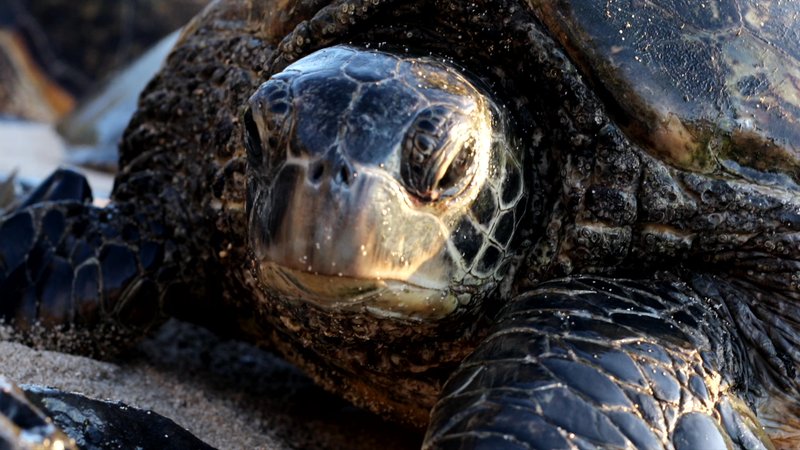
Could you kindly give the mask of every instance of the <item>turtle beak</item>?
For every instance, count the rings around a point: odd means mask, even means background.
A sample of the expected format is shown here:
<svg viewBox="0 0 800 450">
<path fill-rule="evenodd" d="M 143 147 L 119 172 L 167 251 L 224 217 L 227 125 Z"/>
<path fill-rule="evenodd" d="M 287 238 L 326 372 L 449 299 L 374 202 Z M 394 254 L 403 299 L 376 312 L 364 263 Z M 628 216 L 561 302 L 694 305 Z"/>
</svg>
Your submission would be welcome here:
<svg viewBox="0 0 800 450">
<path fill-rule="evenodd" d="M 332 158 L 326 161 L 287 162 L 275 178 L 269 195 L 257 200 L 251 215 L 251 244 L 259 264 L 261 281 L 279 294 L 309 300 L 327 307 L 369 307 L 387 314 L 429 318 L 448 314 L 456 307 L 448 292 L 454 266 L 447 248 L 447 237 L 451 234 L 438 217 L 416 209 L 407 200 L 407 194 L 395 179 L 380 170 L 361 169 L 357 172 L 342 159 Z"/>
</svg>

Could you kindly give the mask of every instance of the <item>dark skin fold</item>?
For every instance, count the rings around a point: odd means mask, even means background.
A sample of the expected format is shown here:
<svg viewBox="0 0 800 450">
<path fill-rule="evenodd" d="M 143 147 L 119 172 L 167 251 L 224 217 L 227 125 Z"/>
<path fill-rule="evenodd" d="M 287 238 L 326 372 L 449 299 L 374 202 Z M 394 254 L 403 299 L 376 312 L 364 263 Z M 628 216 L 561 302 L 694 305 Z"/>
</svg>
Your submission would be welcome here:
<svg viewBox="0 0 800 450">
<path fill-rule="evenodd" d="M 3 299 L 5 317 L 24 326 L 39 317 L 93 317 L 73 331 L 103 327 L 134 334 L 170 313 L 278 350 L 324 386 L 361 406 L 427 430 L 427 448 L 471 448 L 501 445 L 510 448 L 698 448 L 701 442 L 712 448 L 791 448 L 796 444 L 800 308 L 796 283 L 800 201 L 796 188 L 796 138 L 773 130 L 796 130 L 791 87 L 770 81 L 765 89 L 783 103 L 777 129 L 770 113 L 748 117 L 762 134 L 742 138 L 727 119 L 743 113 L 750 104 L 726 90 L 713 99 L 740 105 L 709 116 L 711 135 L 701 133 L 691 107 L 672 109 L 645 96 L 647 77 L 626 76 L 612 47 L 585 48 L 593 32 L 605 35 L 620 19 L 617 12 L 646 14 L 651 5 L 609 10 L 602 28 L 583 25 L 584 2 L 567 2 L 557 12 L 534 2 L 339 2 L 258 3 L 230 0 L 217 3 L 191 25 L 161 74 L 149 85 L 122 145 L 121 166 L 110 209 L 98 210 L 84 203 L 38 204 L 1 219 L 17 239 L 1 246 L 5 284 L 21 295 Z M 503 107 L 524 154 L 523 179 L 503 179 L 526 186 L 526 203 L 510 247 L 516 252 L 507 273 L 484 299 L 437 321 L 419 321 L 323 307 L 273 296 L 258 275 L 247 217 L 253 210 L 246 194 L 264 188 L 251 180 L 245 146 L 248 99 L 261 83 L 312 51 L 340 43 L 386 43 L 385 51 L 436 56 L 482 86 L 486 96 Z M 768 25 L 748 29 L 742 36 L 770 38 L 778 30 L 795 30 L 796 15 L 773 12 L 797 6 L 766 2 Z M 697 11 L 659 1 L 666 14 L 645 16 L 656 22 L 651 41 L 674 22 Z M 42 281 L 71 279 L 73 295 L 57 307 L 53 296 Z M 747 3 L 713 2 L 719 11 L 735 10 L 742 21 L 764 12 Z M 798 66 L 793 41 L 778 41 L 780 60 L 789 71 Z M 679 36 L 716 50 L 699 27 Z M 639 107 L 644 104 L 671 117 L 665 123 Z M 688 93 L 696 61 L 682 72 Z M 713 73 L 728 82 L 727 59 Z M 558 33 L 562 23 L 575 24 L 575 34 Z M 649 75 L 652 61 L 667 64 L 668 59 L 643 59 Z M 79 270 L 94 271 L 77 284 Z M 83 247 L 91 257 L 77 264 Z M 704 156 L 686 152 L 692 148 L 710 152 Z"/>
</svg>

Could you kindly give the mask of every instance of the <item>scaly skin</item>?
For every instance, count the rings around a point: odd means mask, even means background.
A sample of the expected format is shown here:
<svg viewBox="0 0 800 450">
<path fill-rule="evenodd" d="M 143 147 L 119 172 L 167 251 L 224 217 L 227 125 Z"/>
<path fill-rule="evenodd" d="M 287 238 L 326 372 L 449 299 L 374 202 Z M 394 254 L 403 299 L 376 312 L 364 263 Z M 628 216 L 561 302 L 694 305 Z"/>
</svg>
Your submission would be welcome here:
<svg viewBox="0 0 800 450">
<path fill-rule="evenodd" d="M 58 448 L 69 450 L 78 449 L 74 441 L 53 425 L 45 414 L 35 406 L 31 404 L 19 388 L 3 377 L 0 377 L 0 448 L 17 450 L 40 449 L 54 449 Z"/>
<path fill-rule="evenodd" d="M 424 427 L 428 411 L 455 362 L 477 345 L 475 352 L 450 381 L 429 429 L 430 447 L 461 443 L 472 447 L 476 436 L 522 435 L 519 428 L 502 428 L 514 403 L 493 382 L 499 378 L 527 385 L 543 380 L 562 397 L 540 398 L 537 390 L 526 391 L 528 423 L 560 427 L 543 446 L 551 449 L 565 439 L 567 448 L 587 442 L 689 449 L 697 439 L 724 440 L 734 448 L 752 448 L 759 439 L 769 448 L 768 438 L 757 433 L 759 419 L 777 448 L 796 448 L 798 432 L 798 308 L 798 237 L 800 204 L 794 174 L 769 163 L 737 168 L 722 159 L 710 167 L 675 162 L 625 126 L 627 115 L 610 101 L 604 86 L 625 98 L 625 86 L 596 84 L 591 65 L 574 65 L 540 23 L 527 2 L 383 1 L 297 2 L 218 1 L 190 26 L 161 74 L 150 85 L 123 142 L 120 174 L 113 197 L 115 231 L 137 212 L 145 212 L 139 236 L 148 236 L 150 225 L 164 223 L 177 273 L 172 293 L 163 282 L 153 284 L 165 310 L 277 348 L 326 387 L 383 414 Z M 527 148 L 528 215 L 515 242 L 521 252 L 515 272 L 508 280 L 518 295 L 511 298 L 490 298 L 480 319 L 454 328 L 446 322 L 423 326 L 418 334 L 404 322 L 386 327 L 367 317 L 367 327 L 355 318 L 303 305 L 286 306 L 269 300 L 253 280 L 246 243 L 244 152 L 240 122 L 248 98 L 258 84 L 299 57 L 341 41 L 395 44 L 446 55 L 486 81 L 499 103 L 506 105 Z M 599 342 L 635 361 L 635 372 L 654 380 L 610 376 L 611 363 L 594 362 L 576 353 L 579 346 Z M 491 409 L 461 404 L 459 395 L 476 367 L 497 377 L 473 378 L 485 396 L 500 399 Z M 405 382 L 384 383 L 410 366 L 398 362 L 439 354 L 455 356 L 445 361 L 422 360 Z M 527 346 L 531 352 L 511 356 L 540 363 L 532 366 L 496 362 L 496 351 Z M 594 421 L 542 421 L 571 412 L 579 403 Z M 21 212 L 40 230 L 47 208 L 63 211 L 64 205 Z M 587 389 L 586 379 L 572 379 L 568 367 L 610 387 L 606 391 Z M 193 305 L 174 302 L 181 286 L 192 291 Z M 475 420 L 449 421 L 456 408 Z M 585 318 L 585 328 L 571 328 L 568 318 Z M 550 295 L 558 297 L 551 309 L 541 310 Z M 446 339 L 437 340 L 439 325 L 450 331 Z M 131 279 L 134 284 L 153 279 L 148 273 Z M 634 341 L 647 343 L 652 353 L 635 347 Z M 118 290 L 103 301 L 119 301 Z M 551 335 L 554 326 L 562 326 L 563 334 Z M 626 393 L 598 400 L 598 394 Z M 103 240 L 91 250 L 100 255 Z"/>
<path fill-rule="evenodd" d="M 97 355 L 116 352 L 130 345 L 131 338 L 164 321 L 163 300 L 184 278 L 177 263 L 181 253 L 175 250 L 176 236 L 146 214 L 147 210 L 134 210 L 118 203 L 106 208 L 96 208 L 89 203 L 71 199 L 50 201 L 45 195 L 45 201 L 21 208 L 5 216 L 0 225 L 0 235 L 2 278 L 0 282 L 4 300 L 0 309 L 3 317 L 23 339 L 51 347 Z M 109 339 L 91 340 L 92 333 L 104 335 Z M 59 194 L 57 189 L 49 191 L 48 195 Z M 48 181 L 58 180 L 58 173 Z"/>
<path fill-rule="evenodd" d="M 106 402 L 90 399 L 82 395 L 66 393 L 51 389 L 28 386 L 22 389 L 0 376 L 0 448 L 18 450 L 71 450 L 81 448 L 179 448 L 212 449 L 172 421 L 151 411 L 145 411 L 119 403 Z"/>
<path fill-rule="evenodd" d="M 760 388 L 747 361 L 746 344 L 740 339 L 722 299 L 703 299 L 702 292 L 707 286 L 725 283 L 712 277 L 698 276 L 690 283 L 668 279 L 643 282 L 587 277 L 549 281 L 509 302 L 489 336 L 451 377 L 433 413 L 425 448 L 471 448 L 481 446 L 528 449 L 568 448 L 677 449 L 769 448 L 771 444 L 744 401 Z"/>
</svg>

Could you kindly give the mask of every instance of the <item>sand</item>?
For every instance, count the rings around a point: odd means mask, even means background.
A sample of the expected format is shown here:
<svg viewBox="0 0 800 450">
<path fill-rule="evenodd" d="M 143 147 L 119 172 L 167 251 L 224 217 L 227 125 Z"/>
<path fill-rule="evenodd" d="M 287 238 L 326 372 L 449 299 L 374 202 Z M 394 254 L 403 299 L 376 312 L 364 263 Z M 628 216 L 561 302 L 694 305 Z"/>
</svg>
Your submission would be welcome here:
<svg viewBox="0 0 800 450">
<path fill-rule="evenodd" d="M 37 350 L 12 342 L 0 342 L 0 372 L 15 382 L 41 385 L 79 393 L 98 399 L 120 401 L 139 408 L 152 410 L 170 418 L 209 444 L 221 449 L 418 449 L 420 436 L 416 433 L 386 422 L 323 391 L 296 369 L 270 353 L 241 342 L 221 340 L 209 332 L 189 324 L 172 321 L 123 357 L 113 362 L 103 361 L 51 351 Z"/>
</svg>

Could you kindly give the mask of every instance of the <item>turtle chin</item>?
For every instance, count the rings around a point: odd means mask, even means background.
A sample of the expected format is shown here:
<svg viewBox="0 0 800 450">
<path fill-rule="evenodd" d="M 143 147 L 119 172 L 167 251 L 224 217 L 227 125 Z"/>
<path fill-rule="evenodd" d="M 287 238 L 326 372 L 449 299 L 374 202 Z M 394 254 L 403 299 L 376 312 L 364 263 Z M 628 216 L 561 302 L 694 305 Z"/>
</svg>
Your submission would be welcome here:
<svg viewBox="0 0 800 450">
<path fill-rule="evenodd" d="M 431 286 L 420 285 L 406 280 L 399 280 L 372 278 L 359 278 L 342 275 L 327 275 L 289 267 L 272 262 L 263 262 L 259 269 L 261 281 L 265 284 L 272 295 L 276 295 L 287 301 L 306 301 L 326 310 L 365 312 L 378 317 L 401 319 L 432 320 L 440 319 L 448 315 L 456 309 L 458 302 L 447 286 L 440 286 L 438 282 Z"/>
</svg>

